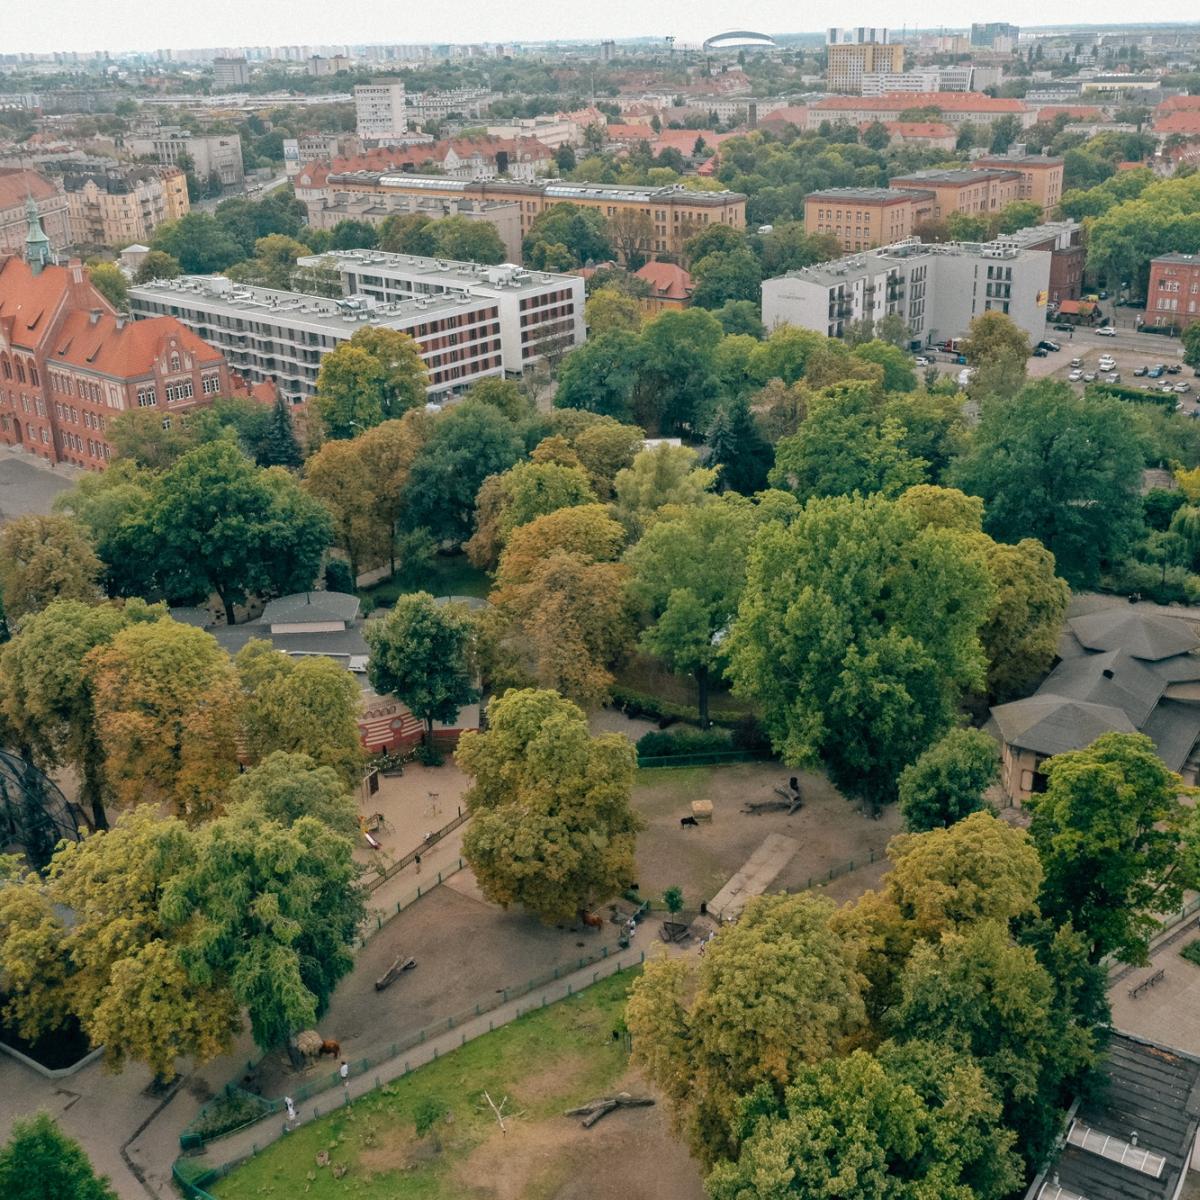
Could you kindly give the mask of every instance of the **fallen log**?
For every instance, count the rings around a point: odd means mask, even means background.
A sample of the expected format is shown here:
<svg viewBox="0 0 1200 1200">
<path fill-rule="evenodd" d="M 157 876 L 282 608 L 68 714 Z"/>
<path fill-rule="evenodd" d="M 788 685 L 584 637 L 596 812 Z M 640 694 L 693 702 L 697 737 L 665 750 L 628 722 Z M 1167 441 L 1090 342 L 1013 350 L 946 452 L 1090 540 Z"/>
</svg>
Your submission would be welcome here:
<svg viewBox="0 0 1200 1200">
<path fill-rule="evenodd" d="M 649 1097 L 636 1097 L 624 1092 L 608 1097 L 602 1097 L 565 1112 L 565 1116 L 582 1116 L 581 1127 L 590 1128 L 602 1118 L 618 1108 L 647 1107 L 655 1104 L 654 1099 Z"/>
<path fill-rule="evenodd" d="M 404 971 L 415 968 L 416 962 L 414 958 L 402 956 L 397 957 L 385 974 L 375 981 L 374 987 L 377 992 L 385 989 Z"/>
</svg>

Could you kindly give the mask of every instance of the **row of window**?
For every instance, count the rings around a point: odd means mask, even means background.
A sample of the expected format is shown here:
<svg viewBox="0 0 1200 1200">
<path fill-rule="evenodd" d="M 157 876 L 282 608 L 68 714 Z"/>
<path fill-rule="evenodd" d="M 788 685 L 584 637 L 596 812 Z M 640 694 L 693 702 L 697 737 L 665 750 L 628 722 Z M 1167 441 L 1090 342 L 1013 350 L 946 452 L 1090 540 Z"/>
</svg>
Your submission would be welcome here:
<svg viewBox="0 0 1200 1200">
<path fill-rule="evenodd" d="M 1160 279 L 1157 286 L 1160 291 L 1171 292 L 1177 292 L 1181 291 L 1181 285 L 1179 280 Z M 1188 290 L 1193 294 L 1200 294 L 1200 280 L 1194 280 L 1191 284 Z"/>
<path fill-rule="evenodd" d="M 4 379 L 11 380 L 14 376 L 14 367 L 16 380 L 19 384 L 28 382 L 33 386 L 40 386 L 39 372 L 37 366 L 32 360 L 28 360 L 28 368 L 24 360 L 15 356 L 10 360 L 9 355 L 0 356 L 0 371 Z"/>
<path fill-rule="evenodd" d="M 81 422 L 81 414 L 77 409 L 69 405 L 56 401 L 54 405 L 56 417 L 61 421 L 67 421 L 77 424 Z M 82 413 L 82 423 L 85 427 L 98 430 L 104 430 L 106 426 L 104 417 L 95 415 L 85 409 Z"/>
</svg>

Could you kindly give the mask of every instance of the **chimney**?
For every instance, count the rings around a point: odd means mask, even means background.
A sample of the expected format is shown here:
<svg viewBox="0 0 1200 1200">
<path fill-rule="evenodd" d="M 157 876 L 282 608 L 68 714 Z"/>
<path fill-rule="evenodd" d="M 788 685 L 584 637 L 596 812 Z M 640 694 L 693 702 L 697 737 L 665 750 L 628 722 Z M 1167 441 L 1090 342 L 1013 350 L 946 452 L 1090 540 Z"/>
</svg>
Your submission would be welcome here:
<svg viewBox="0 0 1200 1200">
<path fill-rule="evenodd" d="M 124 317 L 119 316 L 116 320 L 115 327 L 117 331 L 121 331 L 125 327 L 126 321 Z"/>
<path fill-rule="evenodd" d="M 1110 680 L 1114 678 L 1114 671 L 1110 668 L 1105 668 L 1102 672 L 1103 677 Z"/>
<path fill-rule="evenodd" d="M 96 325 L 101 317 L 102 310 L 94 308 L 89 311 L 89 324 Z"/>
</svg>

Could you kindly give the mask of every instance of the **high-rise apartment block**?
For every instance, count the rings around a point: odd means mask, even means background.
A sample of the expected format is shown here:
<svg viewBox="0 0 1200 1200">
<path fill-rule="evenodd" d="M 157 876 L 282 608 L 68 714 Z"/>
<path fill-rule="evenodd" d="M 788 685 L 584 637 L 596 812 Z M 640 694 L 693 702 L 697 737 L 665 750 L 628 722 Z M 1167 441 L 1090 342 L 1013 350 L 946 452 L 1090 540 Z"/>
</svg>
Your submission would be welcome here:
<svg viewBox="0 0 1200 1200">
<path fill-rule="evenodd" d="M 373 83 L 356 85 L 354 89 L 356 116 L 356 132 L 364 143 L 387 143 L 405 137 L 407 130 L 405 87 L 401 81 L 379 81 Z"/>
<path fill-rule="evenodd" d="M 829 28 L 827 35 L 827 83 L 830 91 L 861 94 L 864 76 L 902 72 L 904 64 L 904 49 L 902 45 L 888 42 L 888 29 L 879 27 L 857 27 L 853 28 Z"/>
<path fill-rule="evenodd" d="M 973 23 L 971 27 L 970 42 L 971 46 L 1000 50 L 1011 50 L 1018 42 L 1020 30 L 1018 26 L 1003 22 L 989 22 L 987 23 Z"/>
<path fill-rule="evenodd" d="M 219 57 L 213 59 L 213 88 L 218 92 L 223 89 L 243 87 L 249 84 L 249 67 L 245 57 Z"/>
</svg>

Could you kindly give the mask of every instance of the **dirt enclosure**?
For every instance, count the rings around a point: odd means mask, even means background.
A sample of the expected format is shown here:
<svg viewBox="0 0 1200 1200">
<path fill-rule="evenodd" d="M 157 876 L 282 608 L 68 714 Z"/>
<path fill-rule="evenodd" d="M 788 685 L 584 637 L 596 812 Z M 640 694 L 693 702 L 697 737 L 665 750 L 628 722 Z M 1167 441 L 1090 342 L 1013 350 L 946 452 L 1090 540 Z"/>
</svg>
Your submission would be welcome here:
<svg viewBox="0 0 1200 1200">
<path fill-rule="evenodd" d="M 866 865 L 873 855 L 878 862 L 889 839 L 901 830 L 901 817 L 893 805 L 878 819 L 870 819 L 837 792 L 822 774 L 793 771 L 777 764 L 749 763 L 717 767 L 639 770 L 632 802 L 648 827 L 639 835 L 637 855 L 638 879 L 642 896 L 657 901 L 666 887 L 681 886 L 689 909 L 712 898 L 771 832 L 795 838 L 800 848 L 768 890 L 800 890 L 848 862 Z M 775 786 L 785 786 L 792 773 L 798 776 L 804 798 L 804 808 L 790 816 L 782 809 L 752 815 L 742 811 L 745 803 L 773 798 Z M 691 800 L 710 799 L 714 818 L 695 827 L 681 827 L 680 819 L 690 814 Z M 855 873 L 849 897 L 874 884 L 880 872 Z M 845 889 L 830 885 L 830 894 L 841 896 Z"/>
</svg>

